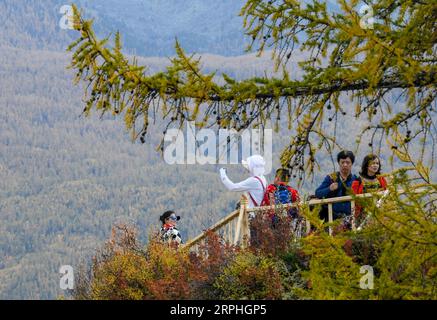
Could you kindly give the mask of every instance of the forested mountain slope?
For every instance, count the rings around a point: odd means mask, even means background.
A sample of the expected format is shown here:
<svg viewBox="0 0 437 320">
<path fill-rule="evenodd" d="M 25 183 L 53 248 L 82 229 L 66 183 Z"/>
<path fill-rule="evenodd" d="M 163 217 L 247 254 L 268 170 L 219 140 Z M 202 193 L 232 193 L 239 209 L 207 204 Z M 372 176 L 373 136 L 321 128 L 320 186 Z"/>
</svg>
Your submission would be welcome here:
<svg viewBox="0 0 437 320">
<path fill-rule="evenodd" d="M 64 50 L 77 35 L 74 31 L 61 29 L 59 25 L 61 1 L 6 0 L 0 2 L 0 216 L 0 299 L 52 299 L 63 293 L 59 288 L 59 266 L 69 264 L 77 267 L 81 258 L 86 258 L 108 238 L 111 226 L 118 221 L 130 222 L 139 229 L 140 240 L 145 242 L 149 231 L 158 226 L 158 217 L 166 209 L 176 209 L 183 218 L 179 227 L 185 239 L 192 237 L 233 210 L 240 194 L 227 192 L 220 182 L 216 165 L 167 165 L 155 150 L 162 135 L 163 127 L 159 120 L 151 129 L 146 144 L 132 143 L 121 121 L 108 116 L 101 119 L 97 116 L 86 118 L 80 117 L 83 108 L 81 87 L 73 86 L 73 71 L 65 69 L 71 58 Z M 238 78 L 245 78 L 273 70 L 269 55 L 257 59 L 254 54 L 243 55 L 244 43 L 241 30 L 241 19 L 236 15 L 242 2 L 229 0 L 217 2 L 208 0 L 182 1 L 78 1 L 90 16 L 94 16 L 96 28 L 101 36 L 120 29 L 127 52 L 154 57 L 140 58 L 139 63 L 148 65 L 151 73 L 163 69 L 169 61 L 166 57 L 174 54 L 174 39 L 176 35 L 187 52 L 201 52 L 206 71 L 220 70 Z M 324 174 L 332 170 L 331 159 L 320 159 L 323 166 L 313 182 L 309 181 L 300 189 L 301 194 L 312 193 Z M 288 141 L 287 129 L 273 135 L 273 169 L 279 165 L 279 152 Z M 338 129 L 344 138 L 343 144 L 355 148 L 353 137 L 347 133 L 362 124 L 346 116 L 342 125 Z M 246 176 L 240 166 L 228 166 L 230 177 L 236 181 Z M 360 159 L 372 149 L 365 145 L 356 157 Z M 385 163 L 388 157 L 387 152 L 382 157 Z M 353 169 L 358 172 L 358 162 Z"/>
</svg>

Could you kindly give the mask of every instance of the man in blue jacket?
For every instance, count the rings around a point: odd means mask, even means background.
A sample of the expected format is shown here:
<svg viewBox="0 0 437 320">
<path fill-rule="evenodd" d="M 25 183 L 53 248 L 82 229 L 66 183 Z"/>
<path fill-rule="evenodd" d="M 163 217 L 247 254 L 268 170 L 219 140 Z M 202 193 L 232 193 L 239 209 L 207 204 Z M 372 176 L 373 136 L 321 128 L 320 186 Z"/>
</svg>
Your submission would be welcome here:
<svg viewBox="0 0 437 320">
<path fill-rule="evenodd" d="M 326 176 L 321 185 L 317 188 L 315 193 L 316 197 L 320 199 L 338 197 L 348 195 L 353 181 L 357 178 L 351 172 L 355 157 L 352 151 L 341 151 L 337 156 L 337 161 L 339 165 L 339 171 Z M 343 218 L 351 215 L 351 207 L 350 202 L 333 203 L 333 220 Z M 321 214 L 321 218 L 328 220 L 328 214 L 327 205 L 324 205 Z"/>
</svg>

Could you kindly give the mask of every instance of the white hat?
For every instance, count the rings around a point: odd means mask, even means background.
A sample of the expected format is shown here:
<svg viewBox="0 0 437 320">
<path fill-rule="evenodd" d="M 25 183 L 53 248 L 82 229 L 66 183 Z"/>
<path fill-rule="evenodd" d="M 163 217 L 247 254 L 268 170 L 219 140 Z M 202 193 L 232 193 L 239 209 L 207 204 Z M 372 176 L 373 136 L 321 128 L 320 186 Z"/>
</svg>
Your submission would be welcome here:
<svg viewBox="0 0 437 320">
<path fill-rule="evenodd" d="M 255 176 L 263 175 L 265 171 L 265 162 L 262 156 L 258 155 L 254 155 L 249 157 L 245 160 L 242 160 L 242 163 L 243 167 L 250 171 L 251 174 Z"/>
</svg>

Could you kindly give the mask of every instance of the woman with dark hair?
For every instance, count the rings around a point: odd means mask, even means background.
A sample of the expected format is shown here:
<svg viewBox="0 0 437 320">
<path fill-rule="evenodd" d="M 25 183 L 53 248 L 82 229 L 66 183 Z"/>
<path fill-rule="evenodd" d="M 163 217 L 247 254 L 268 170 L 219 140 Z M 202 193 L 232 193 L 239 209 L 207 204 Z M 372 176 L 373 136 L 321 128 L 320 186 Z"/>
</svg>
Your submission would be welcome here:
<svg viewBox="0 0 437 320">
<path fill-rule="evenodd" d="M 355 194 L 359 194 L 386 189 L 387 183 L 384 177 L 380 176 L 381 170 L 381 163 L 379 157 L 373 154 L 368 154 L 364 159 L 361 168 L 360 177 L 356 178 L 352 183 L 352 189 Z"/>
<path fill-rule="evenodd" d="M 387 188 L 387 183 L 384 177 L 380 176 L 381 172 L 381 163 L 379 157 L 373 154 L 370 154 L 364 157 L 361 168 L 360 176 L 353 181 L 351 187 L 354 194 L 360 194 L 377 191 L 384 190 Z M 362 212 L 362 207 L 356 206 L 355 211 L 355 219 L 361 218 Z"/>
<path fill-rule="evenodd" d="M 180 220 L 180 216 L 177 216 L 174 211 L 170 210 L 165 212 L 159 218 L 162 224 L 160 231 L 160 236 L 162 241 L 164 242 L 181 244 L 182 243 L 182 239 L 178 229 L 177 230 L 176 223 Z"/>
</svg>

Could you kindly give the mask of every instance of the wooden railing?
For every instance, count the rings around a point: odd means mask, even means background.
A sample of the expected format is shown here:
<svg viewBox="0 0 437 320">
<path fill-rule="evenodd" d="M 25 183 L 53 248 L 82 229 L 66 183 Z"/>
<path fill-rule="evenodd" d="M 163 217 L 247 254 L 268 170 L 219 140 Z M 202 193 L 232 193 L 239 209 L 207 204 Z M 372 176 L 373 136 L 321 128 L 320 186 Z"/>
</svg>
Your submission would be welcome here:
<svg viewBox="0 0 437 320">
<path fill-rule="evenodd" d="M 272 210 L 282 210 L 301 207 L 304 203 L 309 206 L 324 205 L 328 205 L 328 220 L 329 226 L 328 231 L 331 236 L 333 233 L 332 226 L 333 218 L 333 209 L 332 207 L 334 203 L 347 202 L 351 202 L 351 226 L 353 231 L 357 230 L 355 218 L 355 200 L 358 198 L 371 198 L 377 196 L 379 199 L 376 205 L 378 208 L 388 193 L 388 190 L 377 192 L 323 199 L 314 199 L 297 203 L 281 205 L 275 205 L 251 208 L 247 208 L 248 202 L 247 198 L 243 195 L 240 202 L 240 209 L 232 212 L 228 215 L 212 226 L 208 230 L 219 234 L 225 242 L 235 245 L 239 245 L 243 247 L 247 246 L 250 238 L 249 217 L 250 213 L 264 212 Z M 205 240 L 207 236 L 207 230 L 185 243 L 184 247 L 190 249 L 195 248 Z M 426 184 L 417 184 L 412 186 L 410 192 L 418 193 L 427 191 Z M 306 231 L 307 235 L 310 231 L 311 226 L 309 221 L 305 219 Z M 397 190 L 396 194 L 404 194 L 406 190 Z"/>
<path fill-rule="evenodd" d="M 354 221 L 355 203 L 355 199 L 358 197 L 369 198 L 375 196 L 373 192 L 359 195 L 322 199 L 313 199 L 305 202 L 281 205 L 263 206 L 264 207 L 247 208 L 248 202 L 247 198 L 243 195 L 240 202 L 240 209 L 232 212 L 228 215 L 212 226 L 208 230 L 219 234 L 223 240 L 231 244 L 238 245 L 238 244 L 243 247 L 247 246 L 250 238 L 249 220 L 249 216 L 251 213 L 264 212 L 272 210 L 283 210 L 292 208 L 296 208 L 304 204 L 311 206 L 322 205 L 328 205 L 328 219 L 329 225 L 331 225 L 333 221 L 333 204 L 341 202 L 350 202 L 351 204 L 352 230 L 356 230 L 355 219 Z M 186 248 L 192 248 L 200 244 L 207 237 L 207 231 L 205 231 L 188 241 L 184 246 Z M 305 220 L 306 232 L 308 234 L 311 228 L 309 220 Z M 329 226 L 329 234 L 332 235 L 332 227 Z M 376 193 L 382 195 L 384 195 L 384 191 Z"/>
</svg>

